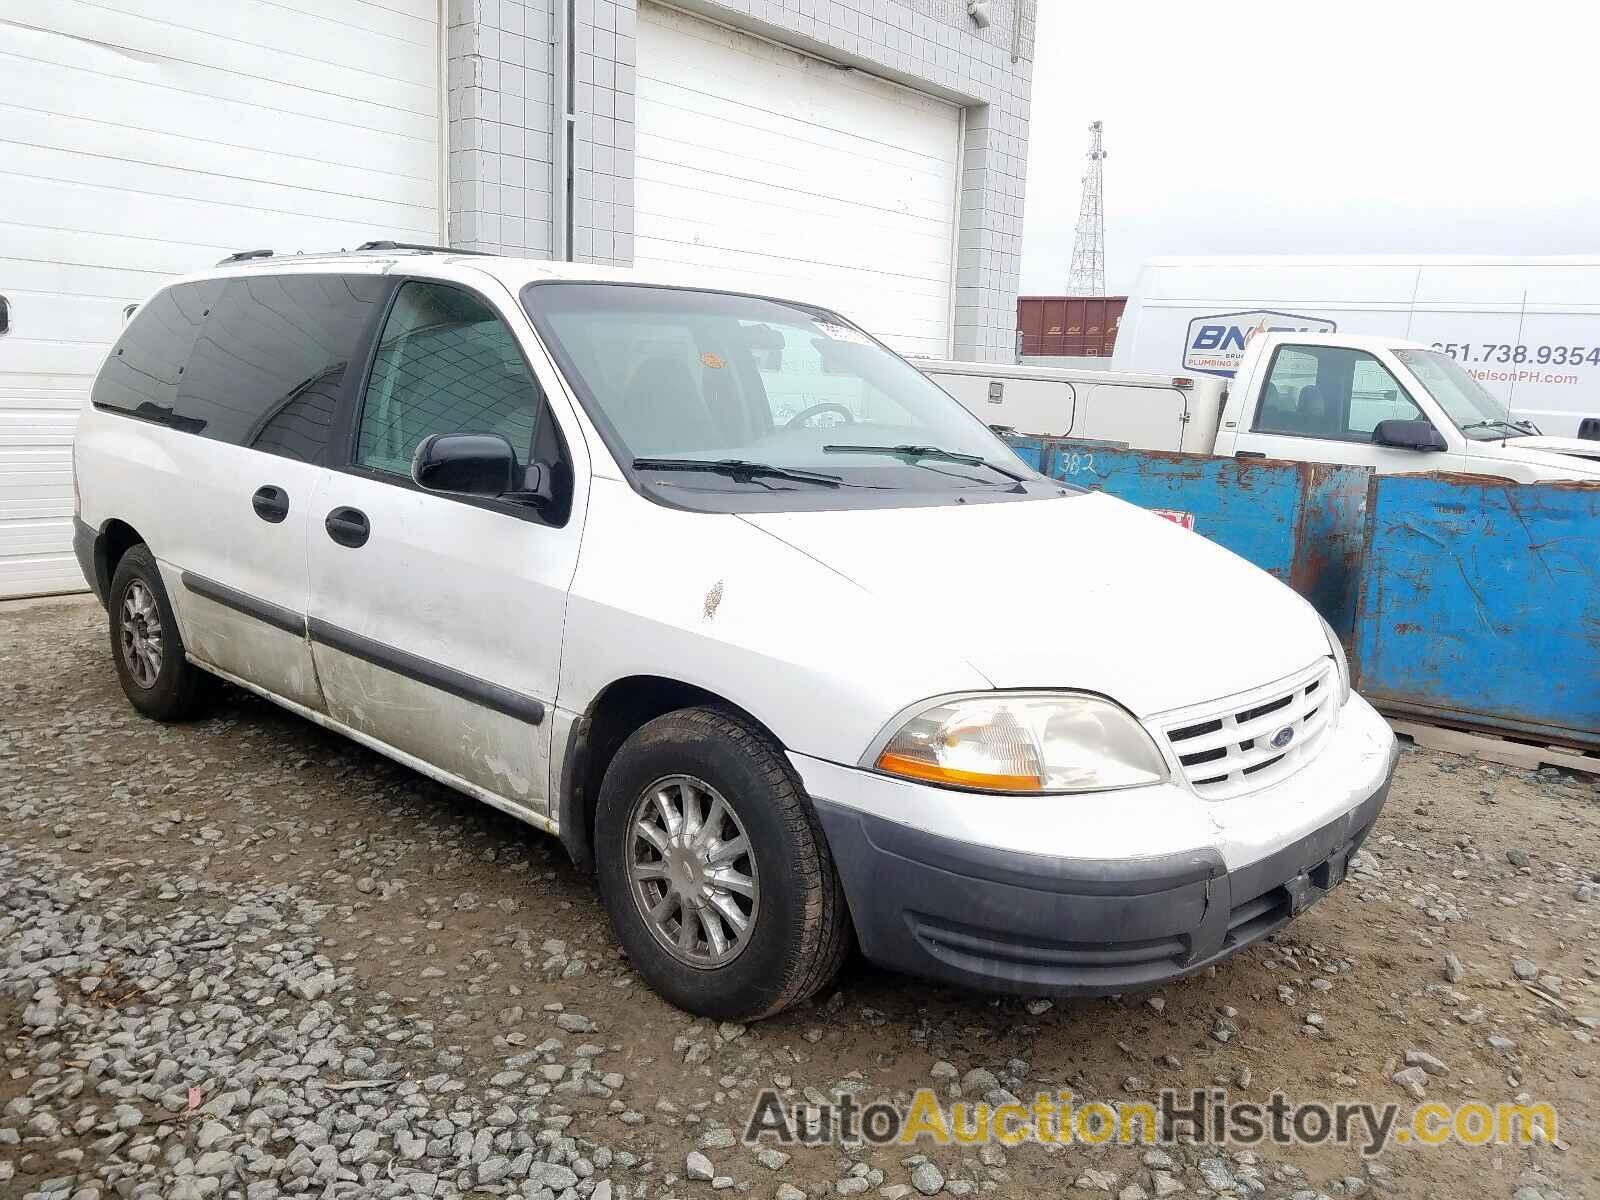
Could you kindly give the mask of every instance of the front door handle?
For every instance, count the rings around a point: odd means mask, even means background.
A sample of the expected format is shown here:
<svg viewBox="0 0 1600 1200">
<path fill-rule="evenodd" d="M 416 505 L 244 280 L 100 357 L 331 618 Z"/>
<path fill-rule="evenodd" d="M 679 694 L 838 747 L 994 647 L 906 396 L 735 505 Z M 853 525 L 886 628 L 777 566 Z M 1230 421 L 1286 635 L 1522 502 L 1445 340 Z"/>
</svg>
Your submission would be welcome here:
<svg viewBox="0 0 1600 1200">
<path fill-rule="evenodd" d="M 370 524 L 365 514 L 359 510 L 351 507 L 338 507 L 329 512 L 325 520 L 325 527 L 330 538 L 341 545 L 352 548 L 357 548 L 365 544 L 370 535 Z"/>
<path fill-rule="evenodd" d="M 1264 452 L 1245 450 L 1236 450 L 1234 454 L 1234 458 L 1249 458 L 1262 459 L 1266 457 Z"/>
<path fill-rule="evenodd" d="M 274 485 L 264 485 L 255 491 L 252 497 L 252 506 L 257 516 L 270 523 L 282 523 L 289 513 L 289 499 L 287 493 L 281 488 Z"/>
</svg>

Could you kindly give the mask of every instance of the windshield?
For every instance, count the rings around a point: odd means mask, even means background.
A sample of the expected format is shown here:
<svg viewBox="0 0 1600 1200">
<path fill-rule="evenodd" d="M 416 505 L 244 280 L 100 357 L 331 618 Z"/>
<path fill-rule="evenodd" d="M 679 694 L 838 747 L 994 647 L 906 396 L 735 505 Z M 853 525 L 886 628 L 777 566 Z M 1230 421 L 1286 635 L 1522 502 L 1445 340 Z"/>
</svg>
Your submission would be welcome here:
<svg viewBox="0 0 1600 1200">
<path fill-rule="evenodd" d="M 648 493 L 678 504 L 736 512 L 748 507 L 849 507 L 895 497 L 895 503 L 991 499 L 1062 491 L 1027 468 L 986 426 L 919 371 L 838 315 L 804 305 L 724 293 L 626 284 L 536 283 L 523 289 L 524 305 L 618 461 Z"/>
<path fill-rule="evenodd" d="M 1500 440 L 1506 437 L 1524 436 L 1536 431 L 1524 422 L 1515 422 L 1504 402 L 1488 391 L 1464 369 L 1457 360 L 1439 351 L 1407 348 L 1393 350 L 1394 354 L 1416 377 L 1467 437 L 1477 440 Z"/>
</svg>

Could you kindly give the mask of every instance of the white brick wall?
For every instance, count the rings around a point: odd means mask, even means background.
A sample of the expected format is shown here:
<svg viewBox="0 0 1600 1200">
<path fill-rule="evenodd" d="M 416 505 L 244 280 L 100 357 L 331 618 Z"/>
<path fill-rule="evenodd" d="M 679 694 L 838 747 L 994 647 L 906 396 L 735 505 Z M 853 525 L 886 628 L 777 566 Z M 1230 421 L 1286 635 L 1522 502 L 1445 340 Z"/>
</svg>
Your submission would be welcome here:
<svg viewBox="0 0 1600 1200">
<path fill-rule="evenodd" d="M 574 7 L 575 48 L 573 257 L 578 260 L 625 266 L 633 261 L 633 195 L 634 103 L 636 52 L 636 5 L 634 0 L 576 0 Z"/>
<path fill-rule="evenodd" d="M 676 0 L 681 7 L 955 100 L 964 106 L 964 154 L 956 276 L 955 353 L 959 358 L 1010 362 L 1014 349 L 1036 0 L 991 0 L 992 25 L 981 32 L 966 14 L 966 0 Z M 453 245 L 540 256 L 551 254 L 555 21 L 553 5 L 567 0 L 450 0 L 447 79 L 450 126 L 450 238 Z M 637 0 L 574 0 L 572 257 L 584 261 L 629 265 L 633 257 L 634 118 Z M 1023 21 L 1017 62 L 1011 60 L 1014 22 Z"/>
</svg>

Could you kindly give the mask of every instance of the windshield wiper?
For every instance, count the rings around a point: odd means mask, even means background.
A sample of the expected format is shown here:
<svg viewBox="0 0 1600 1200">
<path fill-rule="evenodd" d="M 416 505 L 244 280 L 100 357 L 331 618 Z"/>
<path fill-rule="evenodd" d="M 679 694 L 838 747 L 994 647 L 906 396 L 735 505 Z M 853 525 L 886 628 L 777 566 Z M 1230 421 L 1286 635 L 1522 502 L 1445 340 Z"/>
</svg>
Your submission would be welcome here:
<svg viewBox="0 0 1600 1200">
<path fill-rule="evenodd" d="M 890 446 L 849 444 L 845 445 L 826 445 L 822 447 L 824 453 L 871 453 L 893 455 L 914 461 L 926 458 L 965 465 L 985 467 L 1015 482 L 1021 482 L 1027 479 L 1025 475 L 989 461 L 981 456 L 950 451 L 935 446 L 910 444 Z"/>
<path fill-rule="evenodd" d="M 632 466 L 635 471 L 698 471 L 725 475 L 741 482 L 753 482 L 760 478 L 773 478 L 833 487 L 841 486 L 842 478 L 835 475 L 788 468 L 740 459 L 707 460 L 703 459 L 656 457 L 642 457 L 633 459 Z"/>
<path fill-rule="evenodd" d="M 1521 422 L 1502 419 L 1489 418 L 1461 425 L 1462 431 L 1478 428 L 1485 428 L 1498 426 L 1527 434 L 1537 434 L 1537 427 L 1526 421 Z"/>
</svg>

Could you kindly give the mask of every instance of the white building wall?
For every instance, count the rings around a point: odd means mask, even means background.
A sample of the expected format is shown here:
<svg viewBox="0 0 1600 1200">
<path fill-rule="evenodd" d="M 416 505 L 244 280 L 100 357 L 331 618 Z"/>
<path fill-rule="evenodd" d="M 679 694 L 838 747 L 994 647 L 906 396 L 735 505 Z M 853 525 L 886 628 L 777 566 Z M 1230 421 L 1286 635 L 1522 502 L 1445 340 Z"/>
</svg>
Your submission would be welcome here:
<svg viewBox="0 0 1600 1200">
<path fill-rule="evenodd" d="M 633 262 L 638 0 L 450 0 L 451 242 L 465 247 L 558 256 L 626 266 Z M 960 104 L 963 144 L 953 303 L 953 353 L 958 358 L 1010 362 L 1014 346 L 1036 0 L 991 0 L 992 25 L 980 31 L 960 0 L 677 0 L 682 9 Z M 560 249 L 565 226 L 559 196 L 551 194 L 561 73 L 561 5 L 570 2 L 573 33 L 571 68 L 572 120 L 570 251 Z"/>
<path fill-rule="evenodd" d="M 176 275 L 209 266 L 235 250 L 272 247 L 280 253 L 356 245 L 371 238 L 434 242 L 441 237 L 442 164 L 437 0 L 332 0 L 324 5 L 285 6 L 258 0 L 101 0 L 37 0 L 0 9 L 0 287 L 10 326 L 0 337 L 0 597 L 78 589 L 84 583 L 72 552 L 71 440 L 103 355 L 120 334 L 125 312 Z"/>
</svg>

